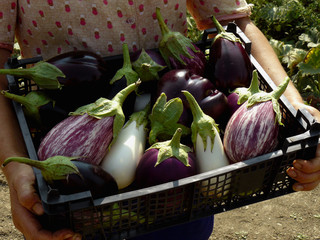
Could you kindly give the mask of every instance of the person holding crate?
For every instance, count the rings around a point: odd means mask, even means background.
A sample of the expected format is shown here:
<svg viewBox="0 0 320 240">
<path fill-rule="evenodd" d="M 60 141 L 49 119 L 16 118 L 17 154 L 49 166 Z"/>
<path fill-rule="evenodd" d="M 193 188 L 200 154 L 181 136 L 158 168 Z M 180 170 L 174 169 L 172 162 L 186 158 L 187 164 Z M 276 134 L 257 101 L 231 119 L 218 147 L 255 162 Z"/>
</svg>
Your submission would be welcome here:
<svg viewBox="0 0 320 240">
<path fill-rule="evenodd" d="M 120 54 L 122 50 L 122 43 L 127 42 L 131 52 L 136 49 L 157 47 L 160 34 L 160 30 L 154 14 L 156 7 L 163 9 L 162 14 L 174 31 L 187 32 L 186 12 L 188 9 L 201 30 L 214 27 L 211 20 L 213 13 L 222 24 L 234 20 L 252 43 L 252 54 L 266 71 L 274 82 L 278 85 L 287 76 L 276 55 L 263 34 L 250 20 L 251 6 L 244 0 L 206 0 L 142 0 L 138 1 L 130 0 L 55 1 L 25 0 L 0 0 L 0 65 L 2 69 L 7 59 L 11 56 L 15 37 L 17 38 L 23 59 L 41 55 L 45 60 L 61 53 L 76 50 L 86 50 L 95 52 L 105 57 Z M 28 239 L 81 239 L 79 235 L 67 229 L 60 230 L 56 232 L 50 232 L 42 228 L 41 224 L 37 219 L 37 215 L 42 215 L 44 211 L 39 198 L 34 187 L 35 177 L 32 168 L 26 165 L 17 163 L 10 163 L 3 171 L 9 184 L 13 220 L 15 225 L 24 235 Z M 27 156 L 26 150 L 16 117 L 8 100 L 0 96 L 0 120 L 1 124 L 0 135 L 0 158 L 1 164 L 7 157 L 18 156 Z M 316 188 L 320 181 L 320 147 L 318 147 L 315 158 L 308 161 L 300 159 L 295 160 L 292 167 L 288 169 L 287 174 L 297 181 L 292 187 L 297 191 L 307 191 Z M 305 105 L 297 89 L 290 83 L 285 93 L 287 98 L 296 109 L 305 108 L 320 122 L 320 112 L 313 107 Z M 182 230 L 188 227 L 184 224 L 179 230 L 172 228 L 149 235 L 147 239 L 160 239 L 163 235 L 165 239 L 172 239 L 162 233 L 166 232 L 176 239 L 192 239 L 190 232 Z M 213 218 L 210 217 L 193 226 L 192 232 L 199 226 L 197 230 L 203 232 L 202 237 L 196 239 L 207 239 L 212 232 Z M 0 89 L 7 89 L 7 82 L 5 76 L 0 76 Z"/>
</svg>

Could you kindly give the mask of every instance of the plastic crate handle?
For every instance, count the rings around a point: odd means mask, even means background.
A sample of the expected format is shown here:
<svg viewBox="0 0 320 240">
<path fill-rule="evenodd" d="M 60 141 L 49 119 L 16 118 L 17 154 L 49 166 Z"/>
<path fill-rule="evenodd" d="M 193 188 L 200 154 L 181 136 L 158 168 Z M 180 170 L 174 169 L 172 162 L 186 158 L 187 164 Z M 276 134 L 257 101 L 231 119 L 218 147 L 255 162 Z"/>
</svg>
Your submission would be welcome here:
<svg viewBox="0 0 320 240">
<path fill-rule="evenodd" d="M 307 146 L 312 147 L 314 147 L 313 157 L 315 154 L 316 147 L 319 143 L 320 131 L 320 123 L 316 121 L 313 117 L 306 109 L 302 108 L 298 109 L 296 117 L 298 118 L 296 119 L 302 119 L 307 125 L 306 129 L 309 129 L 305 132 L 291 137 L 286 138 L 283 144 L 282 150 L 285 154 L 290 146 L 297 145 L 295 144 L 300 144 L 302 149 L 303 149 Z"/>
</svg>

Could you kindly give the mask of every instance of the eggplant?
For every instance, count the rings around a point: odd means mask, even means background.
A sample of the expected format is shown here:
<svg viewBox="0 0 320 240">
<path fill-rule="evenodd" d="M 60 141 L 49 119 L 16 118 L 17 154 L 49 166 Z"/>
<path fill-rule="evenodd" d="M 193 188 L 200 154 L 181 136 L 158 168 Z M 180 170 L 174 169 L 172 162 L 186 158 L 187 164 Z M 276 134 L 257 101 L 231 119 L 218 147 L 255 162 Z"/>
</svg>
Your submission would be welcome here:
<svg viewBox="0 0 320 240">
<path fill-rule="evenodd" d="M 232 115 L 241 105 L 242 104 L 238 104 L 239 95 L 235 92 L 232 92 L 232 93 L 228 95 L 227 99 L 228 105 L 230 116 L 232 116 Z"/>
<path fill-rule="evenodd" d="M 171 69 L 190 69 L 193 73 L 198 75 L 203 76 L 205 69 L 206 63 L 206 59 L 204 53 L 188 38 L 179 32 L 170 31 L 163 19 L 160 12 L 160 8 L 156 8 L 156 14 L 157 18 L 162 34 L 162 38 L 159 43 L 159 50 L 165 61 L 167 66 Z"/>
<path fill-rule="evenodd" d="M 112 100 L 101 98 L 94 103 L 82 106 L 75 111 L 68 117 L 51 129 L 42 140 L 38 149 L 38 156 L 41 161 L 56 155 L 70 156 L 78 156 L 80 160 L 90 162 L 88 163 L 99 165 L 107 151 L 112 141 L 115 141 L 119 132 L 123 126 L 125 121 L 125 117 L 122 110 L 122 105 L 128 95 L 138 87 L 141 81 L 137 81 L 119 92 Z"/>
<path fill-rule="evenodd" d="M 193 121 L 191 125 L 191 129 L 192 133 L 191 136 L 194 150 L 196 155 L 197 161 L 196 162 L 199 173 L 201 173 L 213 170 L 229 165 L 229 161 L 227 156 L 224 150 L 223 144 L 220 135 L 220 130 L 214 119 L 204 113 L 195 99 L 188 91 L 183 91 L 183 93 L 186 97 L 190 105 L 192 111 L 193 117 Z M 208 192 L 213 195 L 215 188 L 216 184 L 216 178 L 212 178 L 214 179 L 210 179 L 210 188 L 208 188 L 209 182 L 204 180 L 202 183 L 203 186 L 202 191 L 206 196 Z M 225 179 L 225 176 L 219 177 L 219 181 L 224 181 L 218 184 L 219 190 L 215 191 L 221 191 L 224 184 L 224 189 L 227 189 L 226 183 L 230 184 L 230 179 L 232 178 Z"/>
<path fill-rule="evenodd" d="M 114 177 L 120 190 L 128 186 L 134 181 L 135 171 L 138 164 L 144 152 L 147 139 L 147 134 L 148 116 L 150 108 L 150 104 L 148 104 L 142 111 L 136 112 L 131 115 L 129 120 L 121 130 L 117 139 L 110 149 L 104 157 L 100 165 L 100 166 Z"/>
<path fill-rule="evenodd" d="M 47 94 L 54 100 L 55 100 L 57 105 L 69 112 L 74 110 L 82 105 L 87 104 L 96 100 L 100 97 L 104 95 L 107 90 L 108 84 L 107 86 L 108 80 L 105 76 L 106 72 L 110 71 L 111 66 L 107 66 L 106 62 L 98 55 L 89 51 L 73 51 L 58 55 L 45 61 L 41 61 L 37 63 L 33 67 L 26 69 L 7 69 L 1 70 L 0 73 L 6 70 L 6 74 L 25 77 L 35 81 L 36 84 L 41 88 L 45 89 Z"/>
<path fill-rule="evenodd" d="M 205 113 L 209 115 L 215 119 L 220 119 L 225 113 L 228 109 L 226 96 L 221 92 L 216 89 L 212 82 L 205 78 L 195 74 L 189 69 L 174 69 L 176 70 L 171 70 L 164 74 L 160 79 L 158 83 L 157 90 L 157 96 L 161 96 L 159 95 L 164 92 L 169 100 L 173 98 L 177 97 L 181 98 L 184 106 L 183 112 L 178 122 L 186 126 L 190 126 L 192 119 L 192 115 L 189 106 L 189 104 L 185 97 L 181 91 L 185 90 L 191 93 Z"/>
<path fill-rule="evenodd" d="M 215 36 L 209 50 L 209 59 L 207 64 L 206 75 L 215 85 L 218 89 L 228 95 L 228 93 L 238 87 L 249 87 L 252 76 L 253 66 L 249 56 L 245 50 L 240 39 L 235 36 L 232 32 L 227 32 L 216 19 L 213 15 L 212 19 L 218 31 L 218 35 Z"/>
<path fill-rule="evenodd" d="M 290 80 L 288 77 L 274 90 L 269 93 L 259 90 L 258 92 L 258 73 L 254 70 L 251 85 L 247 92 L 242 90 L 239 98 L 245 102 L 240 102 L 241 106 L 231 117 L 226 127 L 224 135 L 223 144 L 227 155 L 230 161 L 234 163 L 235 162 L 246 160 L 272 151 L 276 146 L 279 129 L 279 125 L 284 125 L 281 121 L 281 112 L 278 100 L 285 90 Z"/>
<path fill-rule="evenodd" d="M 105 197 L 118 193 L 118 187 L 116 181 L 109 173 L 105 171 L 99 166 L 77 160 L 77 157 L 54 156 L 43 161 L 33 160 L 28 158 L 18 157 L 7 158 L 2 165 L 5 166 L 11 162 L 18 162 L 27 164 L 36 168 L 40 169 L 44 180 L 48 183 L 50 190 L 48 194 L 52 196 L 52 192 L 54 192 L 62 195 L 66 195 L 83 192 L 84 191 L 90 191 L 93 198 L 94 199 Z"/>
<path fill-rule="evenodd" d="M 68 112 L 63 109 L 55 104 L 55 103 L 45 92 L 41 91 L 30 91 L 27 95 L 23 96 L 11 93 L 7 91 L 2 90 L 1 94 L 10 99 L 21 104 L 25 115 L 27 120 L 30 125 L 30 127 L 34 127 L 40 129 L 43 135 L 44 134 L 57 124 L 63 120 L 68 117 Z"/>
<path fill-rule="evenodd" d="M 216 89 L 211 91 L 211 94 L 199 101 L 199 105 L 202 111 L 207 115 L 208 115 L 214 119 L 216 123 L 217 123 L 222 127 L 224 128 L 230 117 L 230 106 L 228 102 L 228 98 L 225 94 L 220 91 Z"/>
<path fill-rule="evenodd" d="M 147 149 L 140 160 L 136 170 L 135 181 L 137 187 L 143 188 L 181 179 L 182 178 L 188 177 L 196 174 L 197 172 L 195 155 L 189 147 L 180 143 L 182 129 L 178 128 L 174 134 L 171 140 L 160 142 L 154 143 L 151 147 Z"/>
</svg>

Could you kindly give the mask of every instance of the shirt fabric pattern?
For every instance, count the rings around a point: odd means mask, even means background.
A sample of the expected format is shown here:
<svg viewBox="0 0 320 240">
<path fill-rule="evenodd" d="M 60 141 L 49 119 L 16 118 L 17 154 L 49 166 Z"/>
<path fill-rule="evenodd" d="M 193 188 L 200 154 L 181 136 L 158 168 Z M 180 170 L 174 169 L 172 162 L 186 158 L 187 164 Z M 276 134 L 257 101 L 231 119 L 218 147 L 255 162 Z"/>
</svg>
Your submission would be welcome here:
<svg viewBox="0 0 320 240">
<path fill-rule="evenodd" d="M 127 43 L 131 52 L 143 48 L 156 48 L 161 38 L 161 34 L 155 12 L 156 7 L 160 8 L 164 19 L 171 30 L 187 33 L 186 12 L 187 7 L 194 17 L 199 27 L 203 28 L 204 24 L 208 23 L 213 13 L 220 19 L 226 19 L 243 17 L 250 14 L 251 6 L 247 4 L 245 0 L 147 0 L 94 0 L 90 1 L 80 0 L 0 0 L 0 48 L 12 49 L 15 35 L 21 48 L 22 57 L 28 58 L 41 55 L 45 59 L 52 57 L 61 53 L 76 50 L 87 50 L 95 52 L 103 56 L 108 56 L 122 53 L 122 43 Z"/>
</svg>

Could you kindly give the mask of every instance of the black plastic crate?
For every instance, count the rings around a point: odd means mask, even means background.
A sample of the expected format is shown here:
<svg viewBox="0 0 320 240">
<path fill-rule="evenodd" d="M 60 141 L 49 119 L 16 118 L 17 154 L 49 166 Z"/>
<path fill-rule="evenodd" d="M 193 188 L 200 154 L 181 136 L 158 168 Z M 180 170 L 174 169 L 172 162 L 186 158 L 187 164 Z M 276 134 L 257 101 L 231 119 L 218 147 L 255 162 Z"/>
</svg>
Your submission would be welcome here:
<svg viewBox="0 0 320 240">
<path fill-rule="evenodd" d="M 62 227 L 68 227 L 82 234 L 88 239 L 122 239 L 180 224 L 217 213 L 291 193 L 293 180 L 286 175 L 286 170 L 296 158 L 308 159 L 314 156 L 320 133 L 320 126 L 307 111 L 303 109 L 296 111 L 283 95 L 279 101 L 285 127 L 280 128 L 278 149 L 267 154 L 215 170 L 167 183 L 147 188 L 130 190 L 105 198 L 93 200 L 89 191 L 68 195 L 55 195 L 50 191 L 39 170 L 34 169 L 36 176 L 39 193 L 45 210 L 45 215 L 41 217 L 41 221 L 46 224 L 48 228 L 53 230 Z M 30 130 L 20 105 L 13 102 L 14 107 L 22 132 L 30 158 L 37 159 L 37 155 L 34 142 L 41 132 L 35 129 Z M 9 88 L 11 92 L 25 94 L 31 91 L 35 86 L 27 79 L 16 78 L 8 75 Z M 256 60 L 250 55 L 254 67 L 258 72 L 260 84 L 260 89 L 267 91 L 274 89 L 275 85 Z M 5 67 L 10 68 L 25 67 L 42 59 L 41 58 L 23 59 L 10 59 Z M 252 44 L 235 24 L 229 24 L 227 29 L 240 37 L 244 43 L 246 51 L 250 54 Z M 196 44 L 205 52 L 213 40 L 207 37 L 217 29 L 209 29 L 204 32 L 202 41 Z M 104 59 L 120 67 L 122 63 L 122 55 Z"/>
</svg>

